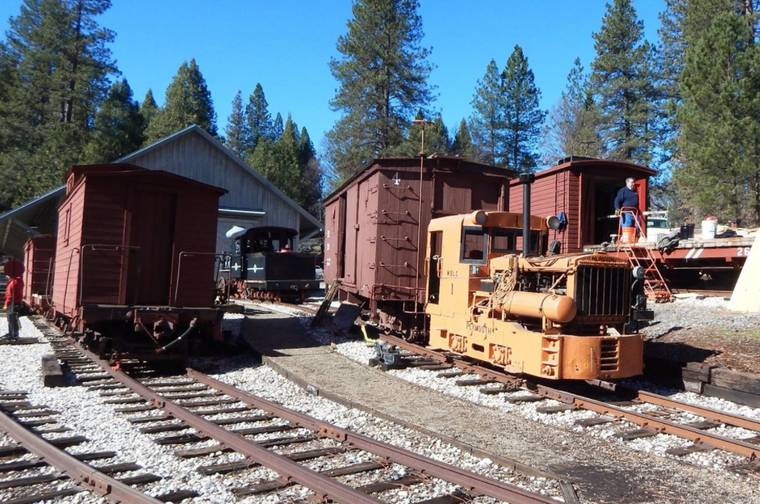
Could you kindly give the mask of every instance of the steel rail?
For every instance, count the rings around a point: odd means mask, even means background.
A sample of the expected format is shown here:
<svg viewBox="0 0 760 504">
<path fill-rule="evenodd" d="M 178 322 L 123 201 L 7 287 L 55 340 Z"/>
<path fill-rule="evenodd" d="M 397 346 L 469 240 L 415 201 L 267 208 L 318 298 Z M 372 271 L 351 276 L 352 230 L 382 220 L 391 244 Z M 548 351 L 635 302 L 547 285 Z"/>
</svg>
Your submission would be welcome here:
<svg viewBox="0 0 760 504">
<path fill-rule="evenodd" d="M 668 398 L 664 396 L 649 392 L 637 390 L 635 392 L 639 401 L 665 407 L 679 409 L 705 418 L 709 420 L 720 422 L 725 424 L 760 432 L 760 421 L 744 416 L 727 413 L 714 409 Z"/>
<path fill-rule="evenodd" d="M 56 447 L 43 438 L 31 432 L 0 409 L 0 428 L 23 446 L 46 462 L 65 474 L 79 487 L 97 494 L 115 503 L 142 504 L 156 504 L 162 502 L 145 494 L 117 480 L 78 460 L 63 450 Z"/>
<path fill-rule="evenodd" d="M 363 435 L 346 430 L 296 411 L 291 410 L 270 401 L 256 396 L 213 378 L 196 370 L 188 369 L 187 374 L 192 378 L 256 408 L 277 416 L 297 425 L 316 431 L 323 435 L 345 442 L 358 448 L 434 477 L 456 484 L 476 494 L 486 495 L 515 504 L 532 503 L 557 503 L 554 499 L 524 490 L 516 486 L 478 475 L 469 471 L 427 458 L 404 449 L 383 443 Z"/>
<path fill-rule="evenodd" d="M 540 395 L 581 408 L 628 421 L 647 429 L 662 433 L 674 435 L 708 446 L 741 455 L 753 460 L 760 456 L 760 445 L 755 445 L 747 442 L 700 430 L 696 428 L 632 411 L 600 401 L 542 385 L 535 385 L 535 391 Z"/>
<path fill-rule="evenodd" d="M 760 446 L 740 440 L 730 438 L 666 420 L 628 410 L 584 396 L 535 383 L 529 383 L 528 388 L 545 397 L 588 410 L 626 420 L 645 428 L 658 432 L 677 436 L 704 445 L 745 456 L 752 460 L 760 457 Z M 443 362 L 449 363 L 461 369 L 504 384 L 513 385 L 520 380 L 507 374 L 449 357 L 438 351 L 422 347 L 393 336 L 381 335 L 380 338 L 406 350 Z M 682 410 L 693 413 L 711 420 L 752 430 L 758 430 L 760 423 L 751 419 L 677 401 L 643 391 L 635 391 L 641 401 Z"/>
<path fill-rule="evenodd" d="M 250 458 L 251 460 L 275 471 L 287 481 L 299 483 L 315 492 L 319 498 L 325 501 L 334 500 L 348 504 L 376 504 L 382 501 L 341 483 L 334 479 L 302 466 L 287 458 L 270 451 L 245 437 L 227 430 L 214 423 L 163 397 L 123 372 L 112 369 L 110 365 L 87 350 L 80 348 L 81 351 L 113 378 L 127 387 L 153 405 L 193 428 L 215 439 L 224 445 Z"/>
</svg>

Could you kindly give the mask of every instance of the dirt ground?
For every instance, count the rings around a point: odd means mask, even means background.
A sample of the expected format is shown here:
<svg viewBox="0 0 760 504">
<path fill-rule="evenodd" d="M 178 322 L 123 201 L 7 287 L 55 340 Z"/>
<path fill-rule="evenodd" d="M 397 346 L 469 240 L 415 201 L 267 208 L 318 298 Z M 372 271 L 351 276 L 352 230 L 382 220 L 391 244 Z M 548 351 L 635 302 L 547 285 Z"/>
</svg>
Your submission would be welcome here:
<svg viewBox="0 0 760 504">
<path fill-rule="evenodd" d="M 692 298 L 678 299 L 673 303 L 653 305 L 656 321 L 645 330 L 648 354 L 683 362 L 702 362 L 739 371 L 760 374 L 758 367 L 760 360 L 760 314 L 751 314 L 732 312 L 727 309 L 727 300 L 721 298 L 707 297 L 703 299 Z"/>
</svg>

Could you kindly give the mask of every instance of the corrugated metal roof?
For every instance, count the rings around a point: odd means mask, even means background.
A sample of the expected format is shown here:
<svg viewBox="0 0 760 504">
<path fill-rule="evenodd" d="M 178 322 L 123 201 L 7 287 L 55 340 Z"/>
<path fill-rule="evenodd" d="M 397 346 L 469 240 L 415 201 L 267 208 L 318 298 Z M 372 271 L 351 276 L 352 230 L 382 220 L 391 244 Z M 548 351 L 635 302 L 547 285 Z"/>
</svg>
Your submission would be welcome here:
<svg viewBox="0 0 760 504">
<path fill-rule="evenodd" d="M 318 228 L 322 229 L 322 223 L 275 186 L 267 179 L 251 167 L 243 160 L 206 131 L 198 125 L 193 124 L 168 136 L 142 148 L 113 162 L 116 163 L 123 163 L 128 162 L 160 147 L 165 144 L 176 140 L 191 133 L 197 133 L 216 148 L 272 192 L 278 196 L 291 206 L 303 217 L 309 221 Z"/>
</svg>

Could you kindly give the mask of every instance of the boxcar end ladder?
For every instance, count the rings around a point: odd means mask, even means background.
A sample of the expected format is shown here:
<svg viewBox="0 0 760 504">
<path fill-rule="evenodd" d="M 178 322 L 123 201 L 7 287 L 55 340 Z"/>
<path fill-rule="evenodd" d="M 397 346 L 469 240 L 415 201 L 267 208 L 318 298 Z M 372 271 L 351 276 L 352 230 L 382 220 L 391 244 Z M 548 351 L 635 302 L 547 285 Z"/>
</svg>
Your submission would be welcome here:
<svg viewBox="0 0 760 504">
<path fill-rule="evenodd" d="M 625 253 L 632 268 L 641 267 L 644 272 L 644 287 L 647 298 L 659 303 L 672 301 L 672 293 L 660 271 L 651 250 L 645 245 L 640 246 L 635 243 L 627 243 L 621 241 L 622 233 L 622 217 L 619 221 L 617 247 L 618 251 Z M 629 213 L 632 215 L 638 236 L 646 238 L 645 233 L 642 228 L 637 209 L 622 208 L 620 214 Z"/>
</svg>

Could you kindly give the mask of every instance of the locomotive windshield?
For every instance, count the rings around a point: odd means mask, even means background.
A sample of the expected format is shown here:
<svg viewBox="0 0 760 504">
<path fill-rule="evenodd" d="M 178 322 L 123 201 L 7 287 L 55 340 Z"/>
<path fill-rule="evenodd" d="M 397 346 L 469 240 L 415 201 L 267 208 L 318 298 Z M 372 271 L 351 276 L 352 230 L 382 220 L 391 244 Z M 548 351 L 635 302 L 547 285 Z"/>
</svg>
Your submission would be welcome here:
<svg viewBox="0 0 760 504">
<path fill-rule="evenodd" d="M 287 228 L 280 228 L 268 227 L 266 228 L 251 228 L 245 235 L 239 239 L 240 247 L 243 253 L 257 253 L 278 252 L 293 251 L 293 238 L 298 232 Z"/>
<path fill-rule="evenodd" d="M 487 249 L 489 253 L 502 254 L 519 254 L 523 252 L 517 238 L 522 236 L 522 229 L 501 228 L 493 227 L 465 227 L 463 231 L 461 251 L 462 255 L 460 259 L 464 262 L 473 263 L 484 263 L 488 254 L 483 254 Z M 541 231 L 530 231 L 530 249 L 537 254 L 541 254 Z"/>
</svg>

